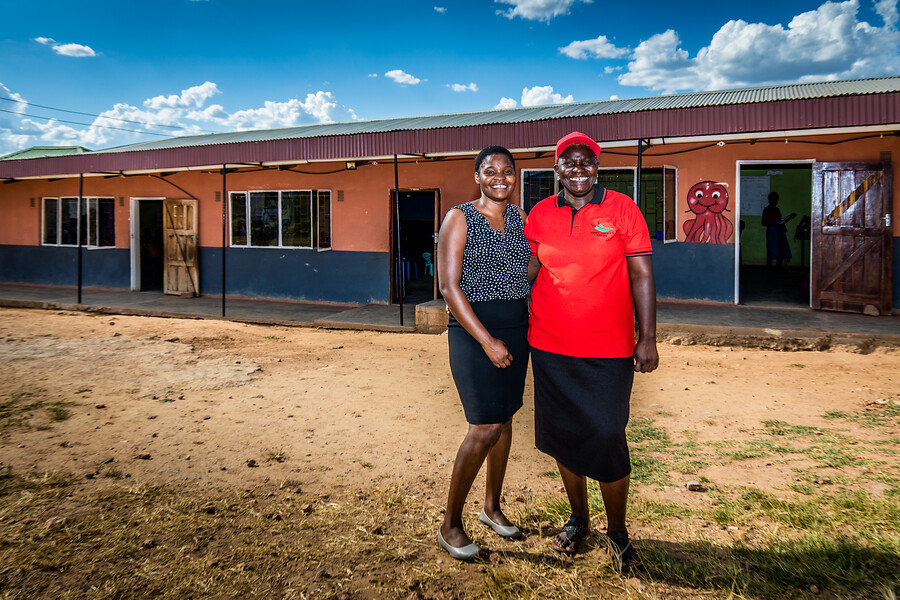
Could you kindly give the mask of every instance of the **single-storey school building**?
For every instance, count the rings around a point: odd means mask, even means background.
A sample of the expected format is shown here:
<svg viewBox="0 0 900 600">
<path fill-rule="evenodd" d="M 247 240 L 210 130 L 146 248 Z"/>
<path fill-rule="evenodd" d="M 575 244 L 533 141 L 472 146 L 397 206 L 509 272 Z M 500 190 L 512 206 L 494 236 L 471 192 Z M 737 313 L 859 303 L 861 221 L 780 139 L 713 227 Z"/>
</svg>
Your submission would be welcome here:
<svg viewBox="0 0 900 600">
<path fill-rule="evenodd" d="M 641 208 L 653 238 L 653 258 L 659 297 L 738 303 L 774 303 L 886 315 L 900 307 L 895 215 L 900 191 L 892 173 L 892 158 L 900 155 L 900 76 L 344 123 L 172 138 L 97 151 L 36 148 L 0 158 L 0 281 L 162 291 L 187 295 L 212 294 L 344 303 L 385 303 L 436 299 L 436 233 L 448 209 L 478 196 L 472 160 L 481 148 L 495 143 L 512 149 L 518 165 L 518 200 L 527 212 L 537 201 L 559 190 L 552 170 L 555 140 L 575 129 L 590 135 L 601 144 L 599 185 L 630 194 Z M 792 256 L 781 266 L 768 264 L 762 214 L 775 192 Z"/>
</svg>

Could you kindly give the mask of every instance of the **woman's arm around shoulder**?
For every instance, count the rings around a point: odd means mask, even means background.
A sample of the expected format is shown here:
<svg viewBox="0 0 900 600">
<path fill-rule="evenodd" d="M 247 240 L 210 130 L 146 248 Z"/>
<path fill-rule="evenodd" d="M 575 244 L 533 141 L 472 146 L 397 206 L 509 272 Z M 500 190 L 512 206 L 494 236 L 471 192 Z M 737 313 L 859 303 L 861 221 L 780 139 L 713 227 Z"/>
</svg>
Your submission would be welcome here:
<svg viewBox="0 0 900 600">
<path fill-rule="evenodd" d="M 540 269 L 541 265 L 537 255 L 532 252 L 527 269 L 527 279 L 529 283 L 534 282 Z M 528 215 L 521 207 L 518 207 L 523 223 L 527 222 Z M 530 240 L 528 244 L 531 244 Z"/>
</svg>

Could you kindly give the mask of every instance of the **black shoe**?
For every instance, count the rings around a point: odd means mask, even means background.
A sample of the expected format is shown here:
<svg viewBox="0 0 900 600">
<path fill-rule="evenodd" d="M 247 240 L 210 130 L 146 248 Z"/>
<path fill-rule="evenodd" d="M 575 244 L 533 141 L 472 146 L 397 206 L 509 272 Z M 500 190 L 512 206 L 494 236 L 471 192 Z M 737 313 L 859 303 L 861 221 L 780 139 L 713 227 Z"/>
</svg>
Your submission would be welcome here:
<svg viewBox="0 0 900 600">
<path fill-rule="evenodd" d="M 578 546 L 580 542 L 589 532 L 589 522 L 572 515 L 569 520 L 560 532 L 554 539 L 554 544 L 557 550 L 573 555 L 577 553 Z"/>
<path fill-rule="evenodd" d="M 641 559 L 636 549 L 629 539 L 627 532 L 617 532 L 607 536 L 610 542 L 614 560 L 621 572 L 626 572 L 637 568 L 641 566 Z"/>
</svg>

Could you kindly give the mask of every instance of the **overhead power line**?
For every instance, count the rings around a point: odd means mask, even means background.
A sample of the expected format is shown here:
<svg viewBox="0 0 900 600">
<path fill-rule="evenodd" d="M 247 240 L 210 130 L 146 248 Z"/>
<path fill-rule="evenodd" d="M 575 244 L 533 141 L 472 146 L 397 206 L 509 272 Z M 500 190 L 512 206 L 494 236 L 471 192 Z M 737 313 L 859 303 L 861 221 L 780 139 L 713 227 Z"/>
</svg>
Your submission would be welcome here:
<svg viewBox="0 0 900 600">
<path fill-rule="evenodd" d="M 8 113 L 17 115 L 46 120 L 54 120 L 62 123 L 95 127 L 106 129 L 111 129 L 121 131 L 153 135 L 163 137 L 170 137 L 170 135 L 148 131 L 129 129 L 112 126 L 98 125 L 87 123 L 58 119 L 54 117 L 49 117 L 33 115 L 26 113 L 21 113 L 4 109 L 0 109 L 0 112 Z"/>
<path fill-rule="evenodd" d="M 27 105 L 49 110 L 98 118 L 102 118 L 151 127 L 167 128 L 177 130 L 184 130 L 184 127 L 175 125 L 157 124 L 149 123 L 141 121 L 125 119 L 92 113 L 64 109 L 42 105 L 4 96 L 0 96 L 0 100 Z M 207 133 L 223 133 L 218 131 L 198 129 L 196 131 Z M 37 118 L 49 119 L 49 117 L 38 117 L 34 115 L 25 115 Z M 25 114 L 12 111 L 2 111 L 14 114 Z M 77 124 L 92 125 L 92 124 L 77 123 Z M 133 131 L 126 129 L 122 131 Z M 70 121 L 60 121 L 71 123 Z M 104 127 L 114 129 L 114 127 Z"/>
</svg>

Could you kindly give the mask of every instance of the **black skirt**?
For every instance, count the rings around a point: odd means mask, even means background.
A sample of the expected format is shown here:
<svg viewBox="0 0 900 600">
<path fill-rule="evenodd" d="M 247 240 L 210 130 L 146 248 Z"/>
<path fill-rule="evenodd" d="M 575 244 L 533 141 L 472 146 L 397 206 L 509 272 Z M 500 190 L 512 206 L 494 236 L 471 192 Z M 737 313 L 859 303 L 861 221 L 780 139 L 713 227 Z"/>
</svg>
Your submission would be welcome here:
<svg viewBox="0 0 900 600">
<path fill-rule="evenodd" d="M 448 334 L 450 366 L 452 375 L 462 402 L 467 422 L 471 424 L 492 424 L 503 423 L 512 417 L 522 405 L 529 355 L 527 336 L 528 309 L 526 299 L 512 300 L 496 300 L 481 302 L 470 302 L 475 314 L 493 336 L 505 342 L 513 358 L 512 365 L 503 369 L 497 368 L 488 358 L 481 346 L 451 315 L 449 319 Z"/>
<path fill-rule="evenodd" d="M 588 358 L 570 357 L 532 348 L 532 364 L 534 377 L 535 441 L 537 448 L 555 459 L 568 469 L 601 482 L 614 482 L 630 474 L 631 468 L 625 430 L 629 417 L 629 404 L 633 381 L 633 358 Z"/>
</svg>

